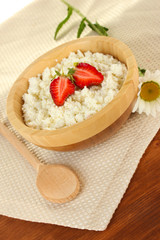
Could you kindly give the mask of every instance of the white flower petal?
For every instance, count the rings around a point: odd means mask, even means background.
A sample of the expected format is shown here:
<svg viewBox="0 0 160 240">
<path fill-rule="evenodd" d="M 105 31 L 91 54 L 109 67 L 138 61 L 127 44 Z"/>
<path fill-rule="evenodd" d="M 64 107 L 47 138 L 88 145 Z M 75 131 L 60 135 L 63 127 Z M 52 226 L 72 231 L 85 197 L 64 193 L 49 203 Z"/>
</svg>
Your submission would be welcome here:
<svg viewBox="0 0 160 240">
<path fill-rule="evenodd" d="M 152 102 L 150 103 L 151 111 L 151 115 L 154 117 L 156 117 L 156 102 Z"/>
<path fill-rule="evenodd" d="M 146 106 L 145 112 L 148 116 L 151 112 L 151 107 L 150 102 L 146 102 L 145 104 Z"/>
<path fill-rule="evenodd" d="M 148 70 L 146 70 L 145 75 L 144 74 L 145 79 L 149 79 L 151 76 L 151 72 Z M 143 77 L 142 76 L 142 78 L 143 78 Z"/>
<path fill-rule="evenodd" d="M 141 98 L 138 97 L 136 102 L 132 111 L 133 113 L 137 111 L 139 104 L 139 99 Z"/>
<path fill-rule="evenodd" d="M 148 70 L 147 69 L 143 77 L 139 77 L 139 84 L 138 89 L 139 87 L 138 97 L 135 105 L 132 111 L 133 112 L 137 111 L 140 114 L 144 112 L 146 115 L 150 115 L 150 114 L 155 117 L 156 116 L 156 112 L 160 112 L 160 97 L 159 97 L 154 101 L 149 102 L 145 101 L 144 100 L 140 98 L 140 95 L 141 87 L 144 82 L 153 81 L 159 84 L 160 86 L 160 70 L 156 70 L 155 72 L 151 72 Z"/>
<path fill-rule="evenodd" d="M 144 112 L 145 108 L 145 101 L 144 100 L 140 98 L 139 103 L 139 113 L 142 114 L 140 113 Z"/>
<path fill-rule="evenodd" d="M 156 109 L 159 113 L 160 111 L 160 96 L 156 101 L 155 105 L 156 103 Z"/>
</svg>

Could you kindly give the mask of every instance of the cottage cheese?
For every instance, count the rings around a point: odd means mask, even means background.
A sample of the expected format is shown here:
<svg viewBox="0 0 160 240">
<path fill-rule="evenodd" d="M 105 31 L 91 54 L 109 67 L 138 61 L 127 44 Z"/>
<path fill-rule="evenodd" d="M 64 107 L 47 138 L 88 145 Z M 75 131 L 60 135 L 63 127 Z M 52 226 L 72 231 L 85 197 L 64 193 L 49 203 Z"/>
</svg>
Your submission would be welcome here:
<svg viewBox="0 0 160 240">
<path fill-rule="evenodd" d="M 23 115 L 25 123 L 29 126 L 36 129 L 46 129 L 51 130 L 69 126 L 83 121 L 102 109 L 105 106 L 113 99 L 120 89 L 125 79 L 127 72 L 126 66 L 116 59 L 109 55 L 105 55 L 101 53 L 92 53 L 88 51 L 84 53 L 78 50 L 77 53 L 71 52 L 68 58 L 64 58 L 60 63 L 50 69 L 46 68 L 43 73 L 29 79 L 29 87 L 27 92 L 23 96 L 24 103 L 22 107 Z M 68 74 L 68 68 L 74 67 L 74 63 L 78 63 L 79 62 L 84 62 L 88 63 L 92 65 L 99 71 L 104 75 L 104 80 L 99 86 L 85 87 L 82 90 L 77 88 L 74 94 L 68 97 L 63 106 L 58 107 L 54 103 L 51 96 L 50 91 L 50 85 L 51 81 L 56 74 L 56 70 L 61 73 Z"/>
</svg>

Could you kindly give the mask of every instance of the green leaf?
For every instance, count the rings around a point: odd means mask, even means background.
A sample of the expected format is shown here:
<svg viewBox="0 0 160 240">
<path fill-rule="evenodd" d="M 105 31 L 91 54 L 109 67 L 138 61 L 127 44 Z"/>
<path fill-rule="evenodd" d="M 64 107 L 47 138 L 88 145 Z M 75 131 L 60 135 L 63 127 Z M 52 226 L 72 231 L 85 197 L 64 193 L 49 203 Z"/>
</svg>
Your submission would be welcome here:
<svg viewBox="0 0 160 240">
<path fill-rule="evenodd" d="M 74 77 L 72 76 L 74 75 L 70 75 L 70 77 L 69 77 L 72 83 L 76 82 L 75 81 Z"/>
<path fill-rule="evenodd" d="M 72 14 L 73 10 L 72 7 L 68 7 L 68 12 L 67 16 L 64 20 L 60 22 L 56 29 L 54 37 L 55 41 L 57 36 L 57 35 L 59 31 L 62 27 L 69 19 Z"/>
<path fill-rule="evenodd" d="M 89 21 L 88 26 L 94 31 L 95 31 L 91 23 Z M 94 25 L 94 24 L 93 23 L 93 25 Z"/>
<path fill-rule="evenodd" d="M 93 24 L 90 22 L 89 21 L 88 26 L 94 31 L 95 31 L 100 35 L 108 36 L 107 32 L 109 29 L 105 27 L 102 26 L 97 22 Z"/>
<path fill-rule="evenodd" d="M 105 27 L 103 27 L 107 32 L 109 29 Z"/>
<path fill-rule="evenodd" d="M 98 29 L 104 36 L 108 36 L 107 32 L 108 30 L 108 28 L 102 26 L 97 22 L 94 24 L 97 29 L 98 27 Z"/>
<path fill-rule="evenodd" d="M 61 76 L 61 73 L 59 71 L 55 70 L 56 74 L 59 76 Z"/>
<path fill-rule="evenodd" d="M 74 65 L 76 68 L 79 63 L 80 62 L 74 62 L 73 66 Z"/>
<path fill-rule="evenodd" d="M 73 68 L 68 68 L 68 75 L 73 75 L 75 71 L 75 69 Z"/>
<path fill-rule="evenodd" d="M 79 38 L 81 35 L 86 26 L 85 22 L 86 18 L 85 16 L 80 23 L 77 34 L 77 38 Z"/>
<path fill-rule="evenodd" d="M 75 80 L 74 79 L 73 74 L 75 73 L 75 69 L 73 68 L 68 68 L 68 72 L 67 77 L 69 77 L 69 78 L 72 82 L 73 84 Z"/>
<path fill-rule="evenodd" d="M 138 68 L 139 72 L 139 76 L 142 76 L 140 77 L 144 76 L 144 75 L 146 71 L 146 69 L 141 69 L 139 66 Z"/>
</svg>

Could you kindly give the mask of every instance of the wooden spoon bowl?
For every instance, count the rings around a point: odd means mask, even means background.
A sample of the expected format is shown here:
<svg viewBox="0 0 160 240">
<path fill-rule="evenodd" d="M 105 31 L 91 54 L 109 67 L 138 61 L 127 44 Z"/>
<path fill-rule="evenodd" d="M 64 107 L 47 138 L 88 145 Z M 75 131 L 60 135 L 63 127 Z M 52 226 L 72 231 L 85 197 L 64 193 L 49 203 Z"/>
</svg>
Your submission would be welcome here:
<svg viewBox="0 0 160 240">
<path fill-rule="evenodd" d="M 64 165 L 58 164 L 42 164 L 36 156 L 32 154 L 24 144 L 11 132 L 9 130 L 4 124 L 0 122 L 0 134 L 2 134 L 18 151 L 22 156 L 26 158 L 31 165 L 36 169 L 37 173 L 37 175 L 36 184 L 39 191 L 44 198 L 51 202 L 58 203 L 64 203 L 70 201 L 76 197 L 79 192 L 80 188 L 80 183 L 78 178 L 76 174 L 71 169 Z"/>
<path fill-rule="evenodd" d="M 7 104 L 7 113 L 10 122 L 19 133 L 27 140 L 41 147 L 61 151 L 76 150 L 92 146 L 100 142 L 114 134 L 128 118 L 131 113 L 136 98 L 138 87 L 138 70 L 135 58 L 132 52 L 127 45 L 116 39 L 110 37 L 96 36 L 87 37 L 71 41 L 60 46 L 46 53 L 31 64 L 20 76 L 13 85 L 8 97 Z M 90 50 L 92 52 L 100 52 L 104 54 L 109 54 L 126 64 L 128 71 L 127 76 L 121 89 L 112 101 L 100 111 L 89 118 L 80 123 L 78 123 L 72 126 L 55 130 L 36 130 L 25 125 L 22 114 L 22 95 L 28 90 L 28 79 L 35 76 L 39 73 L 42 73 L 46 66 L 50 68 L 54 66 L 64 58 L 69 56 L 70 52 L 74 52 L 79 49 L 83 52 Z"/>
</svg>

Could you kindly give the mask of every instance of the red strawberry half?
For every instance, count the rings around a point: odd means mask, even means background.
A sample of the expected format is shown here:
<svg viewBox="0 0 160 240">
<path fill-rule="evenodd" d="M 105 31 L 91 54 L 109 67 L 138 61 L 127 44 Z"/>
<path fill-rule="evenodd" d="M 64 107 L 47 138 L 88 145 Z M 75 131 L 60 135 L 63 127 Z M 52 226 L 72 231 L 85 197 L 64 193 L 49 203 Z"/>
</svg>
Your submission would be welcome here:
<svg viewBox="0 0 160 240">
<path fill-rule="evenodd" d="M 63 76 L 59 76 L 59 77 L 53 80 L 50 85 L 50 91 L 52 98 L 54 102 L 57 106 L 62 106 L 64 103 L 67 97 L 75 92 L 75 86 L 68 78 Z"/>
<path fill-rule="evenodd" d="M 102 74 L 94 67 L 91 65 L 87 63 L 79 63 L 76 67 L 74 72 L 73 74 L 74 80 L 75 78 L 75 83 L 78 87 L 83 88 L 86 86 L 98 85 L 102 82 L 104 78 Z"/>
</svg>

